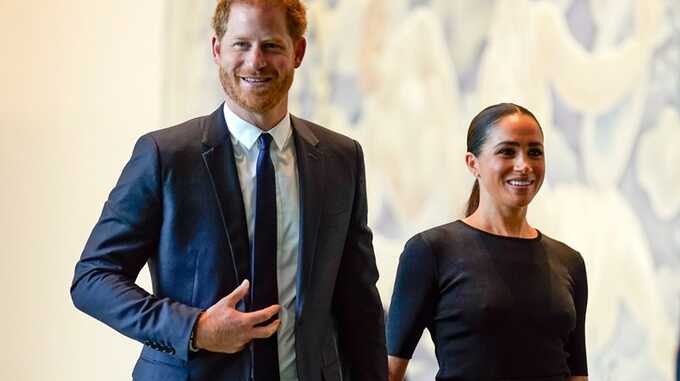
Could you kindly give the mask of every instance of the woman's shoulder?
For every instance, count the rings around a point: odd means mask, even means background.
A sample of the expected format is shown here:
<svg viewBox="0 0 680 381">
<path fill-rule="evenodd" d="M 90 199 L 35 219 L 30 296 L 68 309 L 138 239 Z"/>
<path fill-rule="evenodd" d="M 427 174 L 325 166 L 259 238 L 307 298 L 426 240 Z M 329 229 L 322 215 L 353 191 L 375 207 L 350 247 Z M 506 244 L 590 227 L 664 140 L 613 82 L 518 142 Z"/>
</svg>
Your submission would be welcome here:
<svg viewBox="0 0 680 381">
<path fill-rule="evenodd" d="M 584 268 L 585 266 L 584 260 L 580 252 L 561 241 L 551 237 L 541 232 L 542 236 L 542 242 L 547 253 L 563 262 L 571 268 Z"/>
<path fill-rule="evenodd" d="M 466 246 L 470 238 L 467 230 L 464 224 L 459 219 L 452 222 L 433 227 L 416 234 L 407 241 L 405 247 L 405 252 L 411 251 L 422 252 L 427 252 L 435 256 L 444 253 L 448 255 L 454 254 L 462 246 Z"/>
</svg>

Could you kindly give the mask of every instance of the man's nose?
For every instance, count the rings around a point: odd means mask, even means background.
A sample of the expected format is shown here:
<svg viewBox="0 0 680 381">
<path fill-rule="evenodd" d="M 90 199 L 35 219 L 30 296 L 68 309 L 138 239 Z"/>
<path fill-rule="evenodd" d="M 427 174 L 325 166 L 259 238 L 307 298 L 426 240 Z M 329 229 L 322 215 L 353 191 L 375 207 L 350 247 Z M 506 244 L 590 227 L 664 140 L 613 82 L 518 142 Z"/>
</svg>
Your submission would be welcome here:
<svg viewBox="0 0 680 381">
<path fill-rule="evenodd" d="M 264 68 L 266 65 L 266 59 L 264 53 L 259 46 L 255 46 L 251 51 L 249 55 L 249 64 L 253 69 L 258 70 Z"/>
</svg>

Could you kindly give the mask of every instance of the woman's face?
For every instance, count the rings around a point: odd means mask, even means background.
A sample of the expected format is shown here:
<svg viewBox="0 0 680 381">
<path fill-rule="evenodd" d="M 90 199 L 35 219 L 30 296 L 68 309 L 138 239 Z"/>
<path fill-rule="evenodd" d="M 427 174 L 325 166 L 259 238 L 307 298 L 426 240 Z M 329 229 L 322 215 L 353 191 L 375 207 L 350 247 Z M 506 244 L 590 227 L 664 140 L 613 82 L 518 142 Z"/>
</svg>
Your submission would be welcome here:
<svg viewBox="0 0 680 381">
<path fill-rule="evenodd" d="M 537 193 L 541 186 L 544 178 L 545 164 L 543 145 L 543 135 L 536 121 L 529 116 L 519 113 L 502 117 L 491 129 L 478 157 L 468 153 L 467 161 L 471 171 L 478 176 L 480 187 L 480 203 L 489 202 L 497 207 L 512 209 L 526 207 Z"/>
</svg>

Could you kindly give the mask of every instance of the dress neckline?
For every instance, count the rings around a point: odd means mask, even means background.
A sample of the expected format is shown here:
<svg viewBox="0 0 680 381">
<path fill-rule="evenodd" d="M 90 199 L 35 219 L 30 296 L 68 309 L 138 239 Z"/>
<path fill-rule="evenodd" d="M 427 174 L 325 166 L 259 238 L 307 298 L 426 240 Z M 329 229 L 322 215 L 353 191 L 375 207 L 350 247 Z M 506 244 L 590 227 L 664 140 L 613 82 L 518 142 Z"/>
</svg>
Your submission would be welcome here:
<svg viewBox="0 0 680 381">
<path fill-rule="evenodd" d="M 498 239 L 510 240 L 515 241 L 526 242 L 530 242 L 539 241 L 542 237 L 542 233 L 536 228 L 537 236 L 532 238 L 526 238 L 520 237 L 499 235 L 480 229 L 468 224 L 460 219 L 455 222 L 462 225 L 466 228 L 490 237 Z"/>
</svg>

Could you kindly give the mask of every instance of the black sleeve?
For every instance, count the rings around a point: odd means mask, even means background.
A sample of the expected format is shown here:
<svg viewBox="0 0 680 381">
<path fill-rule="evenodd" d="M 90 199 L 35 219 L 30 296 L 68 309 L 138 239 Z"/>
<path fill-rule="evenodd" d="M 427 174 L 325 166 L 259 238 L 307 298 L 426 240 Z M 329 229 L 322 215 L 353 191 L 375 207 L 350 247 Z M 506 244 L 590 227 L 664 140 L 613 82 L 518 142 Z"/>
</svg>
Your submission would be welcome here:
<svg viewBox="0 0 680 381">
<path fill-rule="evenodd" d="M 193 326 L 201 310 L 166 298 L 160 298 L 150 294 L 135 283 L 138 274 L 148 259 L 157 249 L 162 219 L 161 173 L 158 147 L 152 137 L 145 135 L 136 144 L 131 158 L 125 167 L 116 186 L 112 191 L 77 263 L 70 291 L 73 302 L 77 308 L 120 332 L 153 348 L 173 355 L 186 362 L 189 355 L 188 345 Z"/>
<path fill-rule="evenodd" d="M 574 303 L 576 311 L 576 327 L 571 333 L 565 347 L 566 352 L 569 354 L 567 361 L 572 376 L 588 376 L 585 337 L 585 324 L 588 290 L 585 265 L 581 256 L 577 252 L 577 262 L 571 271 L 571 275 L 574 282 L 573 288 L 574 292 Z"/>
<path fill-rule="evenodd" d="M 406 243 L 404 250 L 400 257 L 393 293 L 389 310 L 387 329 L 388 351 L 389 355 L 401 358 L 410 359 L 425 328 L 431 322 L 437 297 L 435 258 L 429 245 L 421 236 L 417 235 Z"/>
<path fill-rule="evenodd" d="M 367 202 L 363 153 L 359 144 L 355 142 L 357 170 L 356 189 L 350 224 L 336 283 L 333 303 L 337 318 L 339 337 L 339 345 L 343 359 L 346 363 L 350 375 L 349 379 L 356 381 L 387 381 L 387 361 L 385 339 L 384 312 L 376 285 L 378 274 L 372 242 L 372 233 L 367 224 Z"/>
</svg>

